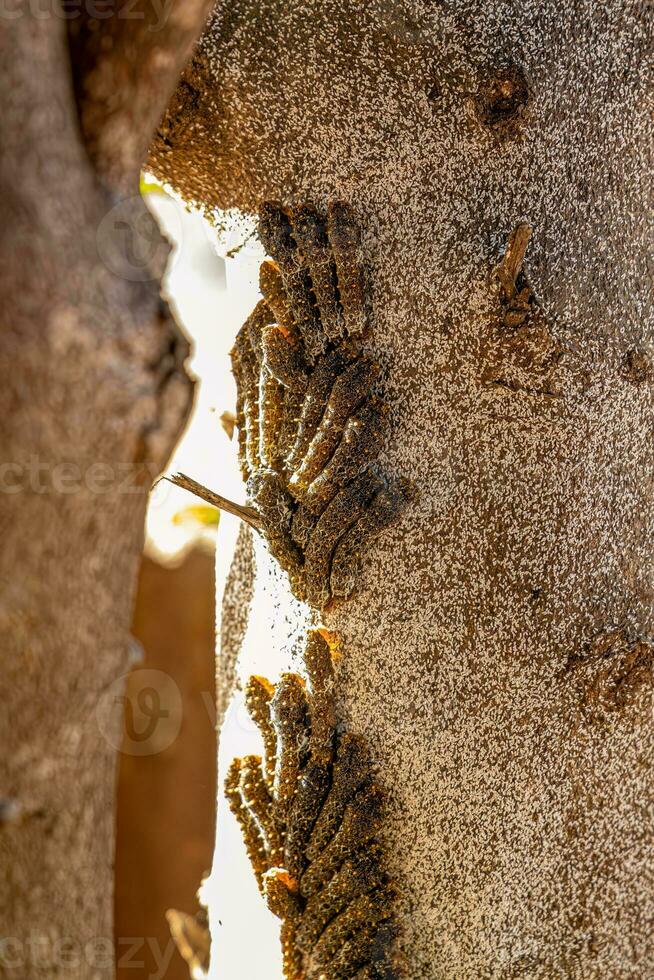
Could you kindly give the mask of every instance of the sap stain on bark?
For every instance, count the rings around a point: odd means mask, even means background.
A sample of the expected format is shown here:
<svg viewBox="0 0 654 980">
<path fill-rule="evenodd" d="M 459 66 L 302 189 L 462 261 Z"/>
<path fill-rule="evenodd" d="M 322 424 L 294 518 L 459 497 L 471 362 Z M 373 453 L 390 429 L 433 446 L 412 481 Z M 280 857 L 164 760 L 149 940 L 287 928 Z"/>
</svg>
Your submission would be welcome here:
<svg viewBox="0 0 654 980">
<path fill-rule="evenodd" d="M 250 679 L 246 689 L 246 705 L 263 738 L 264 755 L 234 759 L 226 779 L 225 790 L 230 806 L 240 825 L 257 882 L 272 912 L 282 920 L 281 935 L 285 980 L 339 980 L 384 978 L 391 980 L 402 975 L 394 942 L 397 931 L 394 920 L 394 888 L 386 873 L 384 853 L 379 838 L 384 799 L 373 778 L 373 768 L 367 747 L 362 738 L 337 730 L 332 647 L 322 630 L 308 633 L 304 657 L 310 688 L 298 674 L 284 674 L 276 686 L 258 676 Z"/>
</svg>

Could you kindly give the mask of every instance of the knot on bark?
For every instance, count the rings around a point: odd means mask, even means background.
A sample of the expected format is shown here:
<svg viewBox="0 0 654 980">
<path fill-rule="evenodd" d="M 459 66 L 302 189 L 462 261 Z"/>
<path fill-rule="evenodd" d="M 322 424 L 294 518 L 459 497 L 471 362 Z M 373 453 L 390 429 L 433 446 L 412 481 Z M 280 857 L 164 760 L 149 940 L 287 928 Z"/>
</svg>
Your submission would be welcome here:
<svg viewBox="0 0 654 980">
<path fill-rule="evenodd" d="M 475 114 L 479 123 L 498 137 L 503 138 L 515 135 L 526 120 L 532 97 L 531 85 L 523 68 L 515 63 L 497 68 L 481 81 L 474 98 Z"/>
<path fill-rule="evenodd" d="M 645 687 L 651 691 L 654 678 L 654 644 L 636 635 L 623 624 L 597 635 L 585 644 L 581 652 L 569 656 L 566 671 L 573 679 L 578 689 L 580 710 L 583 716 L 591 721 L 600 721 L 610 714 L 623 711 L 637 702 Z"/>
<path fill-rule="evenodd" d="M 654 363 L 651 355 L 648 351 L 641 348 L 631 348 L 624 357 L 623 368 L 623 377 L 629 382 L 635 385 L 640 385 L 654 381 Z"/>
</svg>

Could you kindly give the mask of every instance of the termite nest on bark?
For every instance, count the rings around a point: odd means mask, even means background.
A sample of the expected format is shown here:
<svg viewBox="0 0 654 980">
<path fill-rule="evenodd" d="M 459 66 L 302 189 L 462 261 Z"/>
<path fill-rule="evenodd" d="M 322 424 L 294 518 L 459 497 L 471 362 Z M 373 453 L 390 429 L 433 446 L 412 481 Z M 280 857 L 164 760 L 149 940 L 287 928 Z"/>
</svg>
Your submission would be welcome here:
<svg viewBox="0 0 654 980">
<path fill-rule="evenodd" d="M 621 712 L 636 704 L 646 687 L 651 692 L 654 687 L 654 647 L 651 642 L 642 638 L 624 626 L 620 625 L 596 636 L 583 647 L 582 652 L 569 656 L 565 673 L 574 679 L 579 695 L 579 708 L 582 716 L 589 721 L 600 722 L 612 714 Z"/>
<path fill-rule="evenodd" d="M 304 657 L 309 687 L 298 674 L 284 674 L 275 686 L 262 677 L 252 677 L 246 687 L 246 704 L 262 736 L 264 755 L 234 759 L 225 780 L 226 797 L 240 826 L 257 883 L 271 911 L 280 919 L 285 980 L 391 980 L 405 975 L 395 945 L 394 888 L 386 872 L 384 853 L 379 837 L 383 812 L 383 796 L 373 777 L 373 768 L 368 749 L 362 738 L 338 730 L 334 694 L 333 641 L 320 630 L 308 633 Z"/>
<path fill-rule="evenodd" d="M 483 351 L 484 364 L 481 375 L 481 384 L 498 386 L 514 392 L 550 398 L 560 397 L 561 391 L 559 369 L 564 350 L 553 337 L 547 319 L 524 270 L 524 258 L 532 233 L 531 227 L 525 223 L 519 223 L 510 235 L 503 258 L 493 271 L 493 279 L 498 285 L 498 310 L 486 336 Z"/>
<path fill-rule="evenodd" d="M 527 74 L 521 66 L 516 64 L 507 64 L 497 67 L 481 80 L 474 98 L 474 106 L 476 118 L 481 125 L 499 139 L 504 139 L 517 135 L 527 118 L 532 99 L 532 89 Z"/>
<path fill-rule="evenodd" d="M 374 467 L 387 429 L 388 407 L 376 391 L 381 367 L 363 346 L 368 334 L 364 282 L 359 255 L 359 232 L 347 205 L 335 201 L 328 206 L 326 220 L 308 205 L 288 211 L 275 204 L 264 205 L 259 218 L 259 237 L 271 258 L 260 266 L 260 287 L 263 298 L 239 332 L 231 356 L 237 387 L 237 419 L 240 462 L 249 497 L 270 550 L 288 574 L 294 593 L 321 610 L 335 600 L 350 598 L 356 588 L 366 542 L 397 518 L 409 497 L 408 485 L 387 479 Z"/>
</svg>

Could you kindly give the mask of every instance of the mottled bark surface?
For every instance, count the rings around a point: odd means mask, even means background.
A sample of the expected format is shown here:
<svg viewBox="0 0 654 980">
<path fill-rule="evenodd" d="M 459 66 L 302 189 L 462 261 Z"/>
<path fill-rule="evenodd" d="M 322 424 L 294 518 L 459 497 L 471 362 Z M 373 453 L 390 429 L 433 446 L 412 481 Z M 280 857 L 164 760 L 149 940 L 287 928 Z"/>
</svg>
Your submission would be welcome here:
<svg viewBox="0 0 654 980">
<path fill-rule="evenodd" d="M 146 214 L 133 179 L 128 199 L 121 201 L 99 182 L 80 137 L 69 62 L 66 23 L 57 2 L 47 12 L 25 2 L 4 9 L 1 21 L 0 103 L 3 131 L 0 155 L 0 287 L 2 298 L 0 353 L 0 530 L 0 639 L 4 684 L 0 731 L 0 866 L 1 976 L 15 977 L 107 978 L 113 976 L 112 921 L 115 761 L 121 735 L 121 676 L 129 667 L 129 628 L 148 486 L 164 463 L 189 406 L 190 386 L 181 366 L 186 349 L 159 297 L 159 278 L 169 249 Z"/>
<path fill-rule="evenodd" d="M 266 198 L 323 205 L 336 195 L 352 203 L 361 225 L 371 293 L 375 348 L 386 360 L 393 432 L 383 462 L 385 472 L 414 479 L 420 495 L 398 527 L 386 533 L 367 561 L 367 593 L 326 618 L 344 639 L 339 692 L 351 726 L 374 744 L 390 799 L 388 834 L 405 909 L 405 942 L 413 979 L 643 977 L 654 972 L 654 844 L 651 652 L 654 584 L 652 224 L 653 183 L 652 90 L 653 21 L 651 4 L 645 2 L 445 3 L 273 3 L 261 6 L 241 0 L 216 13 L 152 151 L 152 165 L 186 196 L 213 205 L 253 208 Z M 528 327 L 513 326 L 490 274 L 520 220 L 534 227 L 525 267 L 541 305 Z"/>
</svg>

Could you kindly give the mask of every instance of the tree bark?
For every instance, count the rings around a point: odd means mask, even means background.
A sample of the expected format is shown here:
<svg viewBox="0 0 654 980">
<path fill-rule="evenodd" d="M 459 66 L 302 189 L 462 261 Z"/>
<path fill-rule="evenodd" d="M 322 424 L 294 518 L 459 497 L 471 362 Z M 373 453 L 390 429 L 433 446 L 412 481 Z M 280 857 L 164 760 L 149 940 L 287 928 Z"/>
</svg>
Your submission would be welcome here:
<svg viewBox="0 0 654 980">
<path fill-rule="evenodd" d="M 122 171 L 117 181 L 129 196 L 119 197 L 101 165 L 95 170 L 82 138 L 72 82 L 66 21 L 57 2 L 47 12 L 33 4 L 19 3 L 3 11 L 0 99 L 3 133 L 0 161 L 0 283 L 3 315 L 0 348 L 1 528 L 2 532 L 0 620 L 5 704 L 0 720 L 2 750 L 0 819 L 2 944 L 0 948 L 0 976 L 110 978 L 114 972 L 112 915 L 115 763 L 121 740 L 121 679 L 131 663 L 129 630 L 148 488 L 165 461 L 188 410 L 192 387 L 182 368 L 186 347 L 159 295 L 159 280 L 169 249 L 146 212 L 138 192 L 138 168 Z M 177 71 L 174 61 L 149 89 L 161 112 Z M 130 49 L 129 57 L 147 57 L 146 44 Z M 196 31 L 202 25 L 196 8 Z"/>
<path fill-rule="evenodd" d="M 280 2 L 262 5 L 239 0 L 217 10 L 151 149 L 151 165 L 186 197 L 210 207 L 254 209 L 266 199 L 324 205 L 335 196 L 351 202 L 360 221 L 372 303 L 373 345 L 388 367 L 385 394 L 391 403 L 393 433 L 382 460 L 385 472 L 414 479 L 420 495 L 400 524 L 381 538 L 366 561 L 367 592 L 324 618 L 342 636 L 339 700 L 349 726 L 372 741 L 389 795 L 387 833 L 404 907 L 404 938 L 412 978 L 639 977 L 654 971 L 652 646 L 654 627 L 654 546 L 651 220 L 654 165 L 651 120 L 654 25 L 649 4 L 633 0 L 530 3 L 490 0 L 474 9 L 469 4 Z M 521 222 L 534 229 L 523 269 L 535 293 L 504 288 L 491 274 Z"/>
</svg>

